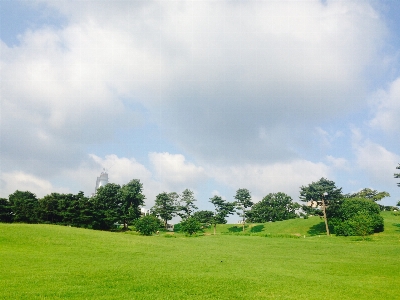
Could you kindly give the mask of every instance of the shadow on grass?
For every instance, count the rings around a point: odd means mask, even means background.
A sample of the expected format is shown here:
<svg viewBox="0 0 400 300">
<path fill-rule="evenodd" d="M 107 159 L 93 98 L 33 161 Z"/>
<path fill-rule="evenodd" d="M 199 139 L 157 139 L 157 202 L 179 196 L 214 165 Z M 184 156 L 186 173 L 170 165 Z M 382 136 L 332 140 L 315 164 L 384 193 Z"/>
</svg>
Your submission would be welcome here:
<svg viewBox="0 0 400 300">
<path fill-rule="evenodd" d="M 251 227 L 250 232 L 253 233 L 257 233 L 261 232 L 264 228 L 264 225 L 260 224 L 262 225 L 257 225 L 253 227 Z"/>
<path fill-rule="evenodd" d="M 325 224 L 326 223 L 322 222 L 310 227 L 310 229 L 306 232 L 310 235 L 317 235 L 326 234 L 326 231 Z"/>
<path fill-rule="evenodd" d="M 395 230 L 400 232 L 400 223 L 395 223 L 397 224 L 393 224 L 393 226 L 397 227 L 397 230 Z"/>
<path fill-rule="evenodd" d="M 229 228 L 228 227 L 228 231 L 231 233 L 238 233 L 243 232 L 243 227 L 241 226 L 233 226 Z M 248 227 L 248 225 L 245 225 L 245 231 Z"/>
</svg>

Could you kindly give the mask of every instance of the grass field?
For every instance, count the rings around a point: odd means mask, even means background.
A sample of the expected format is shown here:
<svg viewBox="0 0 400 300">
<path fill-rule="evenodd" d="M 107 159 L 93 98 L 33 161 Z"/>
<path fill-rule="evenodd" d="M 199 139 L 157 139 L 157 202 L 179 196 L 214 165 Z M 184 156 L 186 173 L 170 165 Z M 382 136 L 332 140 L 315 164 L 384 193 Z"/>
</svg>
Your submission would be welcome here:
<svg viewBox="0 0 400 300">
<path fill-rule="evenodd" d="M 300 219 L 264 224 L 255 224 L 247 228 L 254 236 L 243 235 L 232 225 L 218 225 L 216 237 L 206 232 L 205 236 L 189 237 L 177 234 L 147 237 L 139 236 L 132 232 L 122 233 L 102 232 L 76 228 L 48 225 L 0 224 L 0 299 L 400 299 L 400 269 L 399 264 L 400 242 L 400 217 L 385 211 L 385 232 L 373 236 L 368 239 L 318 236 L 318 229 L 321 222 L 320 218 Z M 284 238 L 294 234 L 297 238 Z"/>
</svg>

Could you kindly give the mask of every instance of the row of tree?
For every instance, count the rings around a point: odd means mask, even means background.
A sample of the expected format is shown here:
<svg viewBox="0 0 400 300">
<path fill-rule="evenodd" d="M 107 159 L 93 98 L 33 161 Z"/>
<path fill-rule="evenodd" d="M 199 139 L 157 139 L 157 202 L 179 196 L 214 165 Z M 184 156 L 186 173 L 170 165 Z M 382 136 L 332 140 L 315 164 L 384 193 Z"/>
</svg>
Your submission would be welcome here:
<svg viewBox="0 0 400 300">
<path fill-rule="evenodd" d="M 28 191 L 16 191 L 10 195 L 8 199 L 0 198 L 0 221 L 5 222 L 40 223 L 45 223 L 58 224 L 97 229 L 102 230 L 109 230 L 113 228 L 116 223 L 121 223 L 125 227 L 141 215 L 140 208 L 144 203 L 143 184 L 138 180 L 132 180 L 127 184 L 120 186 L 121 185 L 111 183 L 99 188 L 95 196 L 90 198 L 84 196 L 83 191 L 76 194 L 68 194 L 52 193 L 39 199 L 32 193 Z"/>
<path fill-rule="evenodd" d="M 168 193 L 164 192 L 156 195 L 155 204 L 151 209 L 153 219 L 149 218 L 148 222 L 153 225 L 151 232 L 156 231 L 162 219 L 162 225 L 166 227 L 168 223 L 173 217 L 178 216 L 182 219 L 180 226 L 184 230 L 192 233 L 198 231 L 201 226 L 213 226 L 215 232 L 217 224 L 224 224 L 228 215 L 236 213 L 240 216 L 243 230 L 246 222 L 257 223 L 271 222 L 295 218 L 300 216 L 319 215 L 324 217 L 327 235 L 333 232 L 339 235 L 362 235 L 383 231 L 383 220 L 378 213 L 382 207 L 375 203 L 385 197 L 390 196 L 387 192 L 380 192 L 366 188 L 357 193 L 349 194 L 342 194 L 342 188 L 337 188 L 333 181 L 323 178 L 300 188 L 300 199 L 308 204 L 301 205 L 293 201 L 291 197 L 284 193 L 270 193 L 255 205 L 252 201 L 250 192 L 246 189 L 237 189 L 233 202 L 229 202 L 216 195 L 209 199 L 214 206 L 214 211 L 198 211 L 193 191 L 185 189 L 180 196 L 177 192 Z M 144 204 L 143 184 L 137 178 L 122 186 L 111 183 L 99 188 L 94 196 L 90 198 L 84 196 L 83 191 L 76 194 L 66 194 L 52 193 L 40 199 L 34 194 L 28 191 L 17 191 L 10 195 L 8 199 L 0 198 L 0 222 L 46 223 L 59 224 L 104 230 L 109 230 L 118 225 L 122 224 L 124 229 L 133 224 L 140 229 L 141 215 L 141 208 Z M 394 174 L 395 178 L 400 178 L 400 173 Z"/>
</svg>

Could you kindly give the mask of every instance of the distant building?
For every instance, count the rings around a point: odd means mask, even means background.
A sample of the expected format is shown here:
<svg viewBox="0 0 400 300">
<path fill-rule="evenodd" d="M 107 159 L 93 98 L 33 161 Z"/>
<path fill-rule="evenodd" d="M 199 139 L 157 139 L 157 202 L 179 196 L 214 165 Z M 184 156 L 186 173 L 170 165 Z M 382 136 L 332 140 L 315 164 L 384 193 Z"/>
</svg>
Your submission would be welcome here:
<svg viewBox="0 0 400 300">
<path fill-rule="evenodd" d="M 108 184 L 108 174 L 103 168 L 103 173 L 102 171 L 99 177 L 98 176 L 96 182 L 95 193 L 96 193 L 98 188 L 102 186 L 106 186 L 104 185 Z"/>
</svg>

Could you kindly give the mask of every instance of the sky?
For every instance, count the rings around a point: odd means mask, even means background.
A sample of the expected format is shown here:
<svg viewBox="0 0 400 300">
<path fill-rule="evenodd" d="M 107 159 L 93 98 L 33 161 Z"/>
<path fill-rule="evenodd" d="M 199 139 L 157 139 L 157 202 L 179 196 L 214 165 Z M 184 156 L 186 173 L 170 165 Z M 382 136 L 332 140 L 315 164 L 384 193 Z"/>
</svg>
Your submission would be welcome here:
<svg viewBox="0 0 400 300">
<path fill-rule="evenodd" d="M 52 192 L 75 193 L 82 191 L 88 196 L 94 192 L 96 178 L 105 168 L 111 182 L 123 185 L 133 179 L 140 179 L 144 187 L 146 207 L 151 208 L 158 193 L 165 192 L 181 192 L 187 188 L 194 191 L 199 209 L 213 209 L 208 199 L 217 194 L 232 202 L 237 188 L 248 188 L 255 203 L 270 193 L 285 192 L 298 202 L 300 187 L 324 177 L 334 181 L 347 194 L 366 188 L 389 192 L 392 196 L 381 201 L 384 205 L 395 205 L 400 199 L 400 191 L 393 176 L 400 161 L 400 1 L 350 1 L 311 0 L 307 1 L 156 1 L 146 0 L 126 1 L 0 0 L 0 197 L 7 197 L 16 190 L 28 190 L 41 197 Z"/>
</svg>

